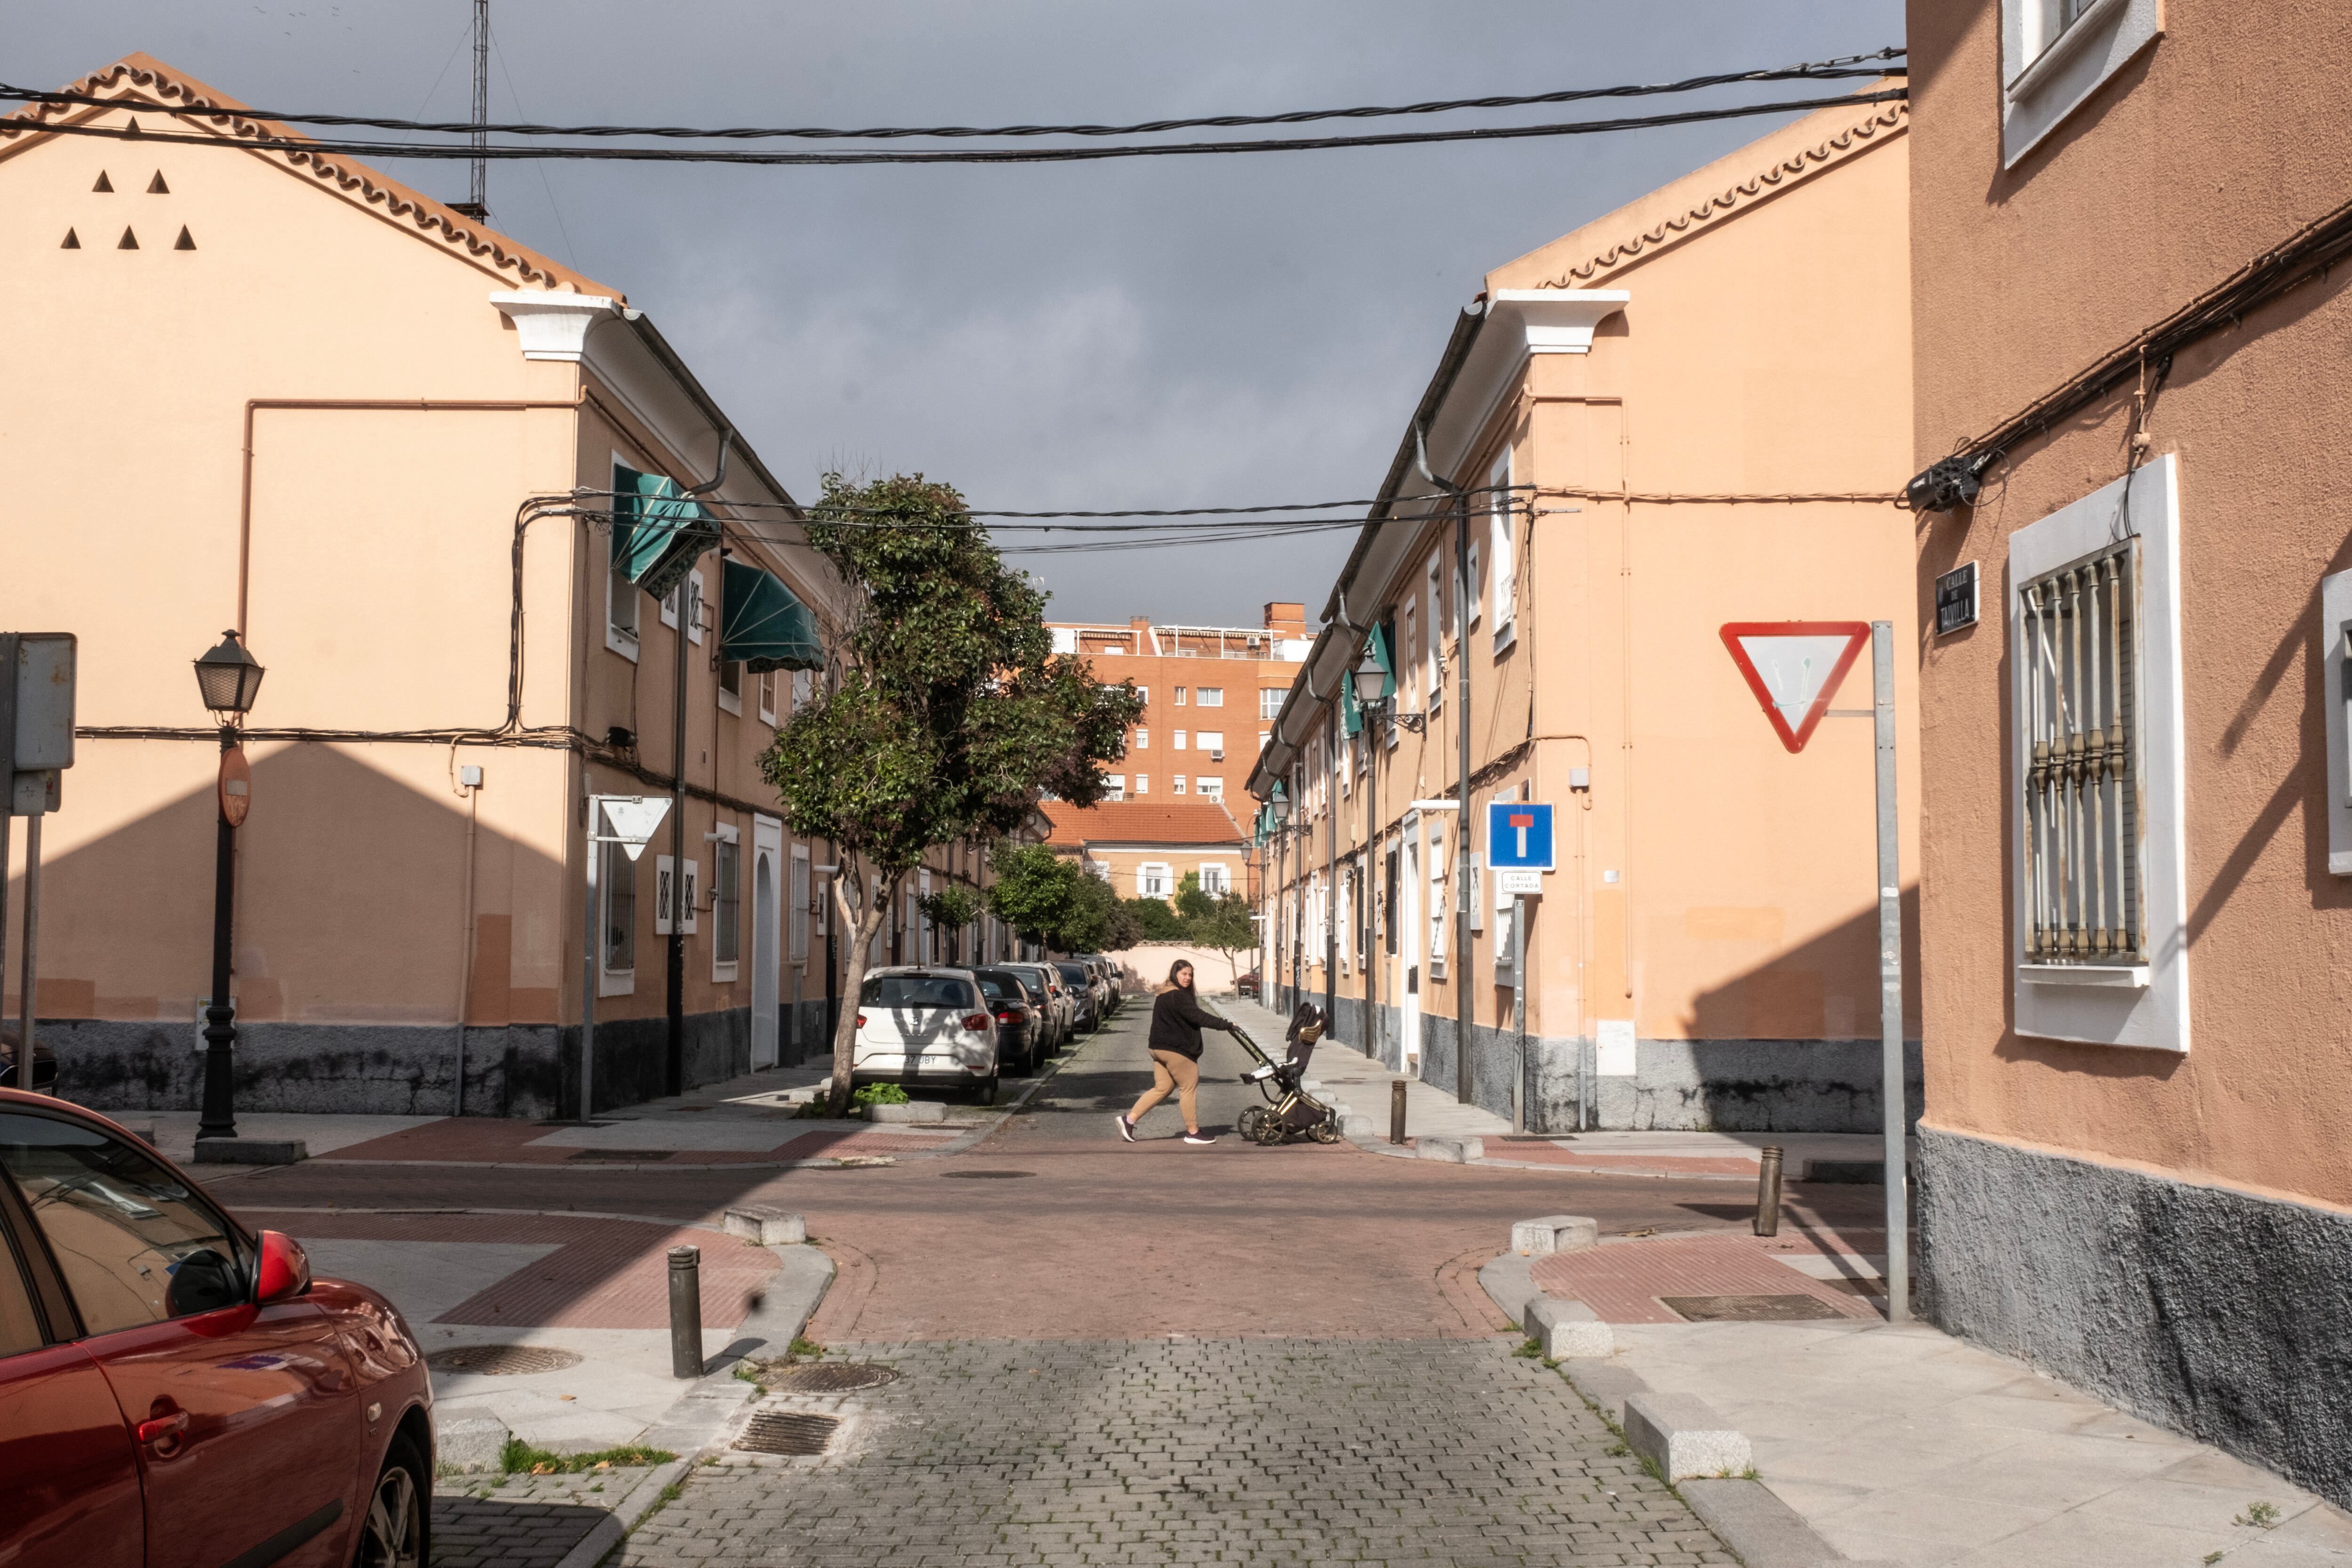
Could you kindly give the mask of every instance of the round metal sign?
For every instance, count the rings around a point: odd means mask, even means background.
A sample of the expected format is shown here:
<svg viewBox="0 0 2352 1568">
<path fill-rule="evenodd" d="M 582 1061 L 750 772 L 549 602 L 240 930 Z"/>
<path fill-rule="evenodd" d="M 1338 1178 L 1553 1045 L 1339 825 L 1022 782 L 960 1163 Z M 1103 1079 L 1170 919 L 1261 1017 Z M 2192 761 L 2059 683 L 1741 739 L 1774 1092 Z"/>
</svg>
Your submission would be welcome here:
<svg viewBox="0 0 2352 1568">
<path fill-rule="evenodd" d="M 224 751 L 221 755 L 217 790 L 221 817 L 233 827 L 241 826 L 247 818 L 251 802 L 250 771 L 240 745 Z"/>
</svg>

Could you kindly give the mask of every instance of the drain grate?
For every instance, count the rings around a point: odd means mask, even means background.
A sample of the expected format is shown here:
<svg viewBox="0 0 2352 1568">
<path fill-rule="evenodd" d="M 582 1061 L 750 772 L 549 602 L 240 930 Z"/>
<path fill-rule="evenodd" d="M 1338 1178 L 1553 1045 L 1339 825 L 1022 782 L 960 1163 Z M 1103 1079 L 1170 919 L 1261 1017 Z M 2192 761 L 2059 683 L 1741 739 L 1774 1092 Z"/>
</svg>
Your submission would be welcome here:
<svg viewBox="0 0 2352 1568">
<path fill-rule="evenodd" d="M 1669 1310 L 1689 1321 L 1785 1321 L 1839 1319 L 1846 1316 L 1832 1305 L 1806 1294 L 1776 1294 L 1772 1295 L 1734 1295 L 1656 1298 Z"/>
<path fill-rule="evenodd" d="M 575 1352 L 546 1347 L 488 1344 L 451 1347 L 433 1352 L 425 1358 L 429 1366 L 437 1371 L 488 1375 L 527 1375 L 564 1370 L 579 1364 L 583 1358 Z"/>
<path fill-rule="evenodd" d="M 755 1414 L 731 1447 L 740 1451 L 790 1457 L 823 1456 L 839 1422 L 835 1417 L 783 1412 L 761 1412 Z"/>
<path fill-rule="evenodd" d="M 977 1169 L 973 1170 L 955 1170 L 940 1173 L 942 1179 L 965 1179 L 984 1180 L 1022 1178 L 1034 1176 L 1034 1172 L 995 1169 Z"/>
<path fill-rule="evenodd" d="M 761 1380 L 775 1391 L 788 1393 L 841 1393 L 877 1387 L 897 1381 L 901 1375 L 892 1368 L 869 1363 L 822 1363 L 772 1368 L 763 1372 Z"/>
<path fill-rule="evenodd" d="M 676 1152 L 667 1150 L 612 1149 L 580 1149 L 567 1158 L 573 1161 L 631 1163 L 651 1163 L 669 1160 Z"/>
</svg>

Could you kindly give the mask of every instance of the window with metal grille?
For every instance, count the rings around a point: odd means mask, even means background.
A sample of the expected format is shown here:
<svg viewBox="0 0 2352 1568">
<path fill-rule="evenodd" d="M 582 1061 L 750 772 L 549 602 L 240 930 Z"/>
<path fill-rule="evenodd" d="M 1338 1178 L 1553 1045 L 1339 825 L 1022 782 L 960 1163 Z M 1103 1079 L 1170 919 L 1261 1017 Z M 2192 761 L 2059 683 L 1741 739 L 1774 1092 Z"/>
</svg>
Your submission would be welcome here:
<svg viewBox="0 0 2352 1568">
<path fill-rule="evenodd" d="M 739 963 L 740 914 L 740 842 L 723 839 L 714 847 L 714 892 L 716 924 L 714 963 L 723 964 Z"/>
<path fill-rule="evenodd" d="M 2147 961 L 2143 824 L 2137 539 L 2129 540 L 2019 586 L 2023 635 L 2025 791 L 2021 826 L 2025 847 L 2026 963 L 2139 965 Z"/>
<path fill-rule="evenodd" d="M 637 862 L 629 858 L 621 844 L 602 842 L 596 847 L 604 861 L 598 869 L 604 912 L 604 937 L 602 945 L 602 967 L 608 972 L 626 972 L 634 969 L 635 904 Z"/>
</svg>

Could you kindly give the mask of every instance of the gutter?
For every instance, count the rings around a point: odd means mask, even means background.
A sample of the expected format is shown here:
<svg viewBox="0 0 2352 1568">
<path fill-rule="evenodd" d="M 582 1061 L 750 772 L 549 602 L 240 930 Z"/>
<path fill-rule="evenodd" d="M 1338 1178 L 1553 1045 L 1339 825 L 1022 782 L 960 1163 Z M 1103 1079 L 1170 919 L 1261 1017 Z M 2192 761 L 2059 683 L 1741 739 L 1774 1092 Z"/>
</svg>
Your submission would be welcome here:
<svg viewBox="0 0 2352 1568">
<path fill-rule="evenodd" d="M 722 436 L 736 428 L 706 389 L 643 311 L 624 307 L 620 316 L 641 343 Z M 739 434 L 731 440 L 737 457 L 772 495 L 799 510 L 799 504 Z"/>
</svg>

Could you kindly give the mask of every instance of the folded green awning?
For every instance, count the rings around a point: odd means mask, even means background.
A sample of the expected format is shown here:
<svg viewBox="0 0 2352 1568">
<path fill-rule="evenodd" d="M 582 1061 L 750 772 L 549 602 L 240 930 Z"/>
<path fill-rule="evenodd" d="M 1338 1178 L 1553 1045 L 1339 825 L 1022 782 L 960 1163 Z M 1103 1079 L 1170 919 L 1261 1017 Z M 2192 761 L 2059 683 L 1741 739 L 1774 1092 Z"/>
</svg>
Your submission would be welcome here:
<svg viewBox="0 0 2352 1568">
<path fill-rule="evenodd" d="M 814 616 L 780 579 L 763 569 L 730 559 L 725 562 L 719 658 L 741 662 L 753 674 L 778 669 L 821 670 L 826 662 Z"/>
<path fill-rule="evenodd" d="M 613 563 L 626 579 L 658 599 L 667 595 L 687 574 L 695 561 L 721 542 L 718 522 L 696 500 L 678 494 L 678 487 L 667 478 L 616 468 L 613 532 Z"/>
</svg>

